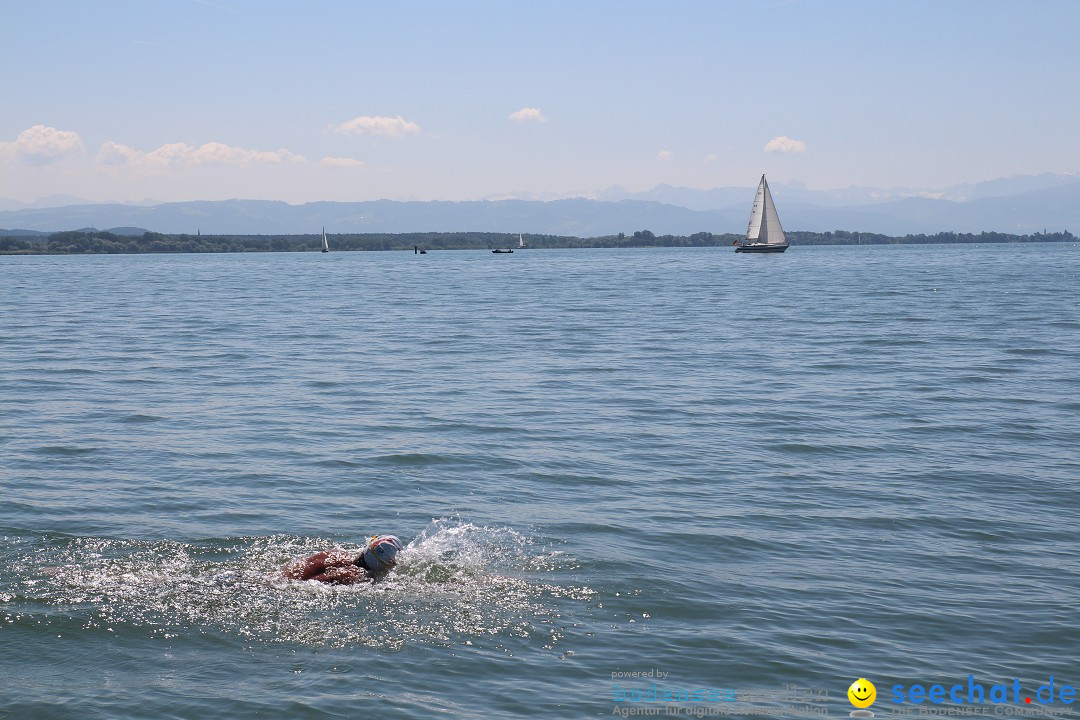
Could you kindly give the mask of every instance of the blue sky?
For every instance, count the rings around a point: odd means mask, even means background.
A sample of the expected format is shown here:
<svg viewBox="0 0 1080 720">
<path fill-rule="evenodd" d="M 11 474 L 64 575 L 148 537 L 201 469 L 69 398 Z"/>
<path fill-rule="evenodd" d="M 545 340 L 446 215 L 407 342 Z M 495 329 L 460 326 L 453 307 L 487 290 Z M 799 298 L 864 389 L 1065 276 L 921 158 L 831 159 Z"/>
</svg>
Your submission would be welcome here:
<svg viewBox="0 0 1080 720">
<path fill-rule="evenodd" d="M 637 191 L 662 183 L 700 188 L 753 185 L 762 171 L 775 183 L 797 180 L 817 189 L 857 186 L 934 188 L 1012 175 L 1080 171 L 1080 1 L 764 0 L 757 2 L 605 2 L 258 2 L 211 0 L 0 1 L 0 196 L 28 202 L 58 192 L 98 200 L 262 198 L 279 200 L 472 199 L 518 194 L 568 195 L 619 185 Z"/>
</svg>

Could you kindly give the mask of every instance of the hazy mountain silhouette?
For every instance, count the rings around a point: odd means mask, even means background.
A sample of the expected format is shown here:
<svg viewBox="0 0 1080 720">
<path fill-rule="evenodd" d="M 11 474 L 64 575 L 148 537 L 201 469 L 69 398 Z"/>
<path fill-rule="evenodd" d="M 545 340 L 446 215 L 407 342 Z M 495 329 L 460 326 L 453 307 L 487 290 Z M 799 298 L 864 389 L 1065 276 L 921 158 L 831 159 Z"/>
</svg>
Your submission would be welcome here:
<svg viewBox="0 0 1080 720">
<path fill-rule="evenodd" d="M 552 200 L 415 201 L 317 202 L 295 205 L 277 201 L 239 200 L 163 203 L 154 205 L 103 203 L 0 210 L 0 227 L 49 232 L 89 227 L 146 229 L 167 233 L 242 234 L 305 234 L 326 227 L 334 232 L 520 232 L 588 237 L 649 230 L 656 234 L 687 235 L 703 231 L 718 233 L 744 231 L 754 193 L 753 187 L 700 190 L 662 185 L 643 193 L 631 193 L 616 187 L 597 193 L 593 197 Z M 926 233 L 993 231 L 1015 233 L 1080 229 L 1080 182 L 1076 175 L 1045 174 L 996 180 L 934 191 L 894 189 L 853 188 L 831 191 L 813 191 L 799 183 L 771 184 L 785 229 L 826 232 L 837 229 L 898 235 Z"/>
</svg>

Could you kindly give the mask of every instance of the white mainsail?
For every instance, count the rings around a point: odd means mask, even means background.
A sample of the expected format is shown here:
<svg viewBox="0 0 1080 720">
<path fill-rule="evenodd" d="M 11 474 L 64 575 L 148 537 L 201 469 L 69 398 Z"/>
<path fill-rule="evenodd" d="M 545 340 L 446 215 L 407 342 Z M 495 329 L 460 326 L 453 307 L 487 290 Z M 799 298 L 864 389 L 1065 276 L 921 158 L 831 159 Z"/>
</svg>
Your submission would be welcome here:
<svg viewBox="0 0 1080 720">
<path fill-rule="evenodd" d="M 328 242 L 325 230 L 323 227 L 322 240 L 322 252 L 329 252 Z"/>
<path fill-rule="evenodd" d="M 746 236 L 746 243 L 759 243 L 771 245 L 786 245 L 786 239 L 766 180 L 763 174 L 758 187 L 753 206 Z"/>
<path fill-rule="evenodd" d="M 523 239 L 522 234 L 519 234 L 519 248 L 524 248 L 525 246 Z"/>
</svg>

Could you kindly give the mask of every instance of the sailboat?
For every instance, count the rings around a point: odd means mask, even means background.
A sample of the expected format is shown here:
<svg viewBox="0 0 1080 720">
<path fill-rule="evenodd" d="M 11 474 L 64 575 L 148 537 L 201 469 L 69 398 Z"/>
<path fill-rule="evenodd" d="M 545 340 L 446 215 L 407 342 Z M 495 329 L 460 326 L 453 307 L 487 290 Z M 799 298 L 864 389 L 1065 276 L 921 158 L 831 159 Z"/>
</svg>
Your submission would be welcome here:
<svg viewBox="0 0 1080 720">
<path fill-rule="evenodd" d="M 735 252 L 768 253 L 783 253 L 788 246 L 764 173 L 758 186 L 750 218 L 745 242 L 737 245 Z"/>
<path fill-rule="evenodd" d="M 325 227 L 323 227 L 322 238 L 322 252 L 325 253 L 329 252 L 328 242 Z"/>
<path fill-rule="evenodd" d="M 519 246 L 518 244 L 519 249 L 522 249 L 526 247 L 526 246 L 523 240 L 522 234 L 519 233 Z"/>
</svg>

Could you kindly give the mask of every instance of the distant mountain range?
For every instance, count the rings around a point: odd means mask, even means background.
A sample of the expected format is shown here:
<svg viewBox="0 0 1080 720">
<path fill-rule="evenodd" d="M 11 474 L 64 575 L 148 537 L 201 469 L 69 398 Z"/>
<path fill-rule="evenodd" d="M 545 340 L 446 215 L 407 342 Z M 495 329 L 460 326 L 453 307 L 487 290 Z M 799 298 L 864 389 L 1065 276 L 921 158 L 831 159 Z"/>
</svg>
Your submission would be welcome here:
<svg viewBox="0 0 1080 720">
<path fill-rule="evenodd" d="M 458 232 L 462 231 L 524 233 L 591 237 L 648 230 L 656 234 L 687 235 L 703 231 L 719 233 L 744 231 L 755 189 L 730 187 L 705 190 L 661 185 L 647 192 L 633 193 L 614 187 L 585 197 L 544 200 L 511 198 L 461 202 L 415 201 L 315 202 L 297 205 L 274 201 L 240 200 L 157 203 L 79 203 L 77 198 L 54 196 L 31 206 L 0 211 L 0 235 L 25 235 L 86 228 L 114 229 L 119 234 L 141 233 L 143 229 L 164 233 L 245 234 L 309 234 L 324 227 L 335 233 Z M 893 235 L 994 231 L 1019 234 L 1080 229 L 1080 176 L 1046 174 L 1008 178 L 936 190 L 853 188 L 831 191 L 812 191 L 799 183 L 770 184 L 786 229 L 823 232 L 837 229 Z M 0 201 L 0 207 L 11 208 L 13 201 Z"/>
</svg>

